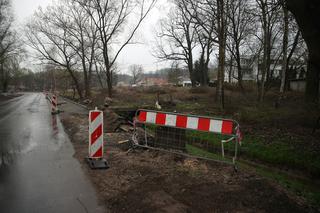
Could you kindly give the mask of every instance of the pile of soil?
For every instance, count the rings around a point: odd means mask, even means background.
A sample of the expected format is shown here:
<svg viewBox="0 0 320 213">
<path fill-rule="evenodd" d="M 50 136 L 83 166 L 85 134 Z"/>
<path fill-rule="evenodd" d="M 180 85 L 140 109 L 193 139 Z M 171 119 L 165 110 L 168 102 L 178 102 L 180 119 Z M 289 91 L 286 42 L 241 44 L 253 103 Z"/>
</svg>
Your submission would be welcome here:
<svg viewBox="0 0 320 213">
<path fill-rule="evenodd" d="M 292 195 L 274 183 L 258 176 L 251 171 L 241 170 L 235 173 L 234 168 L 228 165 L 205 161 L 157 151 L 138 149 L 128 151 L 127 147 L 117 142 L 131 138 L 131 133 L 105 133 L 105 147 L 106 157 L 110 165 L 108 170 L 90 170 L 84 159 L 87 155 L 88 145 L 88 127 L 86 115 L 70 114 L 65 113 L 61 118 L 66 131 L 69 135 L 75 149 L 74 157 L 80 161 L 84 170 L 94 184 L 99 195 L 101 204 L 105 205 L 109 212 L 231 212 L 308 212 L 313 211 L 305 205 L 303 200 Z"/>
</svg>

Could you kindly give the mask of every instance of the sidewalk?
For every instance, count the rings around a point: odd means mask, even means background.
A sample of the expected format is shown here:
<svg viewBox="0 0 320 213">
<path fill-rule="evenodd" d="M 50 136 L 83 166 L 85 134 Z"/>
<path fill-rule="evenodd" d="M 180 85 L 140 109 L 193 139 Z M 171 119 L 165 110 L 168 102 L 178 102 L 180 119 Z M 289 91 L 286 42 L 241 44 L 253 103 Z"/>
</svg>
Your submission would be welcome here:
<svg viewBox="0 0 320 213">
<path fill-rule="evenodd" d="M 83 105 L 81 106 L 80 104 L 76 104 L 72 101 L 66 98 L 59 96 L 58 99 L 58 106 L 59 110 L 64 111 L 61 113 L 63 116 L 63 112 L 65 114 L 73 114 L 88 115 L 89 110 Z"/>
</svg>

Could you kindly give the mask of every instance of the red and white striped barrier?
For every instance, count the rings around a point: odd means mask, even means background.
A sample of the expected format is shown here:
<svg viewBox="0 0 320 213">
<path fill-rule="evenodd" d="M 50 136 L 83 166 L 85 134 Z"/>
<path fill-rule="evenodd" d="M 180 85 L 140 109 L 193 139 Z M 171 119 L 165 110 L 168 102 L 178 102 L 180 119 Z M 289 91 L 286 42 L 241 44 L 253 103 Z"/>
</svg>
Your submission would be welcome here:
<svg viewBox="0 0 320 213">
<path fill-rule="evenodd" d="M 95 110 L 93 110 L 89 111 L 89 154 L 87 158 L 86 159 L 91 169 L 108 169 L 109 167 L 108 163 L 107 163 L 106 159 L 103 158 L 104 149 L 103 132 L 103 112 L 95 108 Z"/>
<path fill-rule="evenodd" d="M 230 135 L 234 134 L 235 121 L 224 119 L 216 119 L 179 114 L 167 113 L 152 111 L 143 110 L 139 110 L 138 113 L 139 114 L 137 118 L 139 123 L 146 123 L 177 128 L 188 129 L 202 131 L 217 133 L 225 135 Z"/>
<path fill-rule="evenodd" d="M 96 110 L 91 110 L 89 113 L 89 158 L 102 158 L 103 156 L 103 112 L 99 110 L 95 109 Z"/>
<path fill-rule="evenodd" d="M 51 100 L 51 113 L 54 114 L 58 113 L 59 112 L 58 107 L 58 103 L 57 96 L 54 94 L 53 93 Z"/>
<path fill-rule="evenodd" d="M 133 135 L 132 140 L 134 142 L 134 146 L 149 148 L 155 148 L 148 145 L 148 138 L 146 128 L 143 128 L 142 131 L 144 131 L 144 138 L 139 136 L 141 131 L 136 128 L 141 124 L 145 125 L 150 124 L 158 126 L 163 126 L 173 128 L 207 132 L 229 136 L 230 138 L 226 140 L 221 140 L 221 153 L 224 158 L 224 143 L 235 141 L 235 146 L 234 157 L 232 158 L 234 166 L 237 156 L 237 149 L 238 143 L 241 145 L 242 136 L 238 122 L 234 120 L 230 119 L 224 119 L 209 117 L 190 115 L 174 113 L 162 112 L 150 110 L 141 109 L 136 111 L 136 116 L 134 120 L 134 126 L 135 126 Z M 169 147 L 170 139 L 165 138 L 166 142 L 166 146 Z M 169 134 L 174 138 L 181 138 L 177 135 Z M 168 133 L 163 133 L 168 136 Z M 173 134 L 179 134 L 178 132 Z"/>
</svg>

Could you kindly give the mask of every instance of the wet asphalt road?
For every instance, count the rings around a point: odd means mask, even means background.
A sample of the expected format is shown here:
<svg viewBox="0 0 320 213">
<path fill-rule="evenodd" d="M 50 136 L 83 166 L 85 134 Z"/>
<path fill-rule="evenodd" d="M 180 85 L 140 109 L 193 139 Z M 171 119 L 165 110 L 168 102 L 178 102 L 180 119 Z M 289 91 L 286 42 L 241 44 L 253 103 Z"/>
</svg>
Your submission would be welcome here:
<svg viewBox="0 0 320 213">
<path fill-rule="evenodd" d="M 76 159 L 72 158 L 74 151 L 72 145 L 64 131 L 58 116 L 51 116 L 49 106 L 43 94 L 39 93 L 27 93 L 20 97 L 4 102 L 0 102 L 0 213 L 31 212 L 102 212 L 103 208 L 97 204 L 97 197 L 93 187 L 86 177 Z"/>
</svg>

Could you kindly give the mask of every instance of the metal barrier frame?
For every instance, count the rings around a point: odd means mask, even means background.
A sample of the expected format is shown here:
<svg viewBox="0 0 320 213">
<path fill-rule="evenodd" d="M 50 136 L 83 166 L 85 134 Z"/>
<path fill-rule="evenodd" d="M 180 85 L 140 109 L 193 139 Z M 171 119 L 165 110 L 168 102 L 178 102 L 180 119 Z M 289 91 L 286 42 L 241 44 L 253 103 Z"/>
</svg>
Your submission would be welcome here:
<svg viewBox="0 0 320 213">
<path fill-rule="evenodd" d="M 145 145 L 140 145 L 137 136 L 137 124 L 150 124 L 178 129 L 182 129 L 191 130 L 202 132 L 206 132 L 223 135 L 228 136 L 230 136 L 230 138 L 226 140 L 221 140 L 221 151 L 223 159 L 224 157 L 224 143 L 227 143 L 232 141 L 235 140 L 235 148 L 234 155 L 232 159 L 232 164 L 235 166 L 238 153 L 238 143 L 240 142 L 239 135 L 237 135 L 237 131 L 240 127 L 239 123 L 235 120 L 231 119 L 226 119 L 217 117 L 201 116 L 193 115 L 171 112 L 158 111 L 145 109 L 138 109 L 136 112 L 134 120 L 134 132 L 132 137 L 133 145 L 133 146 L 146 148 L 164 151 L 179 154 L 185 155 L 191 157 L 195 157 L 188 154 L 180 153 L 179 152 L 171 151 L 159 148 L 152 147 L 148 145 L 147 132 L 146 125 L 144 125 L 144 129 Z M 181 127 L 165 125 L 157 124 L 145 121 L 146 122 L 141 122 L 139 119 L 139 115 L 142 111 L 144 112 L 159 113 L 180 116 L 184 116 L 188 117 L 201 118 L 213 120 L 224 121 L 228 121 L 233 123 L 232 132 L 232 134 L 225 134 L 217 132 L 207 131 L 190 128 L 181 128 Z M 229 163 L 225 161 L 221 161 L 204 157 L 196 157 L 196 158 L 216 161 L 226 163 Z"/>
</svg>

